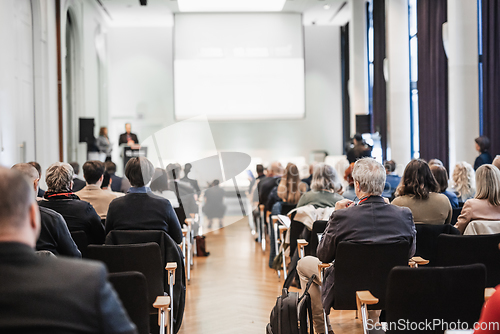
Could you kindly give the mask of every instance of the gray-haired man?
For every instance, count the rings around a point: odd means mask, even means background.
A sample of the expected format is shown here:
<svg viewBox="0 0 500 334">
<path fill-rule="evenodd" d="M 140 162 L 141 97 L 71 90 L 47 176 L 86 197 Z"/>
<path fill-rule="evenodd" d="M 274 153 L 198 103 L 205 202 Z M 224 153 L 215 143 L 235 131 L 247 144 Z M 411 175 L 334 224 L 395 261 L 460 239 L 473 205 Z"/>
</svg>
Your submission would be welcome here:
<svg viewBox="0 0 500 334">
<path fill-rule="evenodd" d="M 353 241 L 363 243 L 382 243 L 402 241 L 408 241 L 410 245 L 410 252 L 409 257 L 415 253 L 415 240 L 416 232 L 411 211 L 407 208 L 395 206 L 387 203 L 381 196 L 384 188 L 386 175 L 384 167 L 373 158 L 363 158 L 356 162 L 352 173 L 356 195 L 360 200 L 356 205 L 353 201 L 346 199 L 337 202 L 317 250 L 317 257 L 308 256 L 298 262 L 297 269 L 303 290 L 312 275 L 318 273 L 318 261 L 329 263 L 335 259 L 338 244 L 343 241 Z M 323 312 L 323 301 L 327 315 L 333 302 L 334 270 L 333 266 L 326 270 L 324 283 L 321 292 L 319 279 L 315 280 L 309 291 L 311 295 L 314 327 L 316 333 L 324 333 Z M 332 328 L 328 322 L 329 333 Z"/>
</svg>

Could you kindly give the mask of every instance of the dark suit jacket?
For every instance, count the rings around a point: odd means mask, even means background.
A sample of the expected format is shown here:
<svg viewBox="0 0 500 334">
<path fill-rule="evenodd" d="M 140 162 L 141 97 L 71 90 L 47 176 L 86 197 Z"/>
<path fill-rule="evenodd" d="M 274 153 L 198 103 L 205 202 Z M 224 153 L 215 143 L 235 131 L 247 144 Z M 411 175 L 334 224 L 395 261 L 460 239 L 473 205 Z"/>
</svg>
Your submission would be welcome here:
<svg viewBox="0 0 500 334">
<path fill-rule="evenodd" d="M 276 177 L 268 177 L 262 178 L 258 184 L 259 202 L 259 204 L 263 204 L 267 205 L 268 201 L 268 198 L 273 188 L 277 187 L 282 177 L 278 177 L 274 176 Z M 269 212 L 271 208 L 266 208 Z"/>
<path fill-rule="evenodd" d="M 474 165 L 474 170 L 477 170 L 481 165 L 486 164 L 491 164 L 492 162 L 492 158 L 491 154 L 487 151 L 484 151 L 486 152 L 482 152 L 475 160 Z"/>
<path fill-rule="evenodd" d="M 64 219 L 61 215 L 53 210 L 40 206 L 41 228 L 40 234 L 36 244 L 36 250 L 47 250 L 56 255 L 65 255 L 65 256 L 81 258 L 81 254 L 72 238 Z"/>
<path fill-rule="evenodd" d="M 182 233 L 180 224 L 170 202 L 166 199 L 149 192 L 147 193 L 129 193 L 112 201 L 109 206 L 106 221 L 106 234 L 113 230 L 161 230 L 166 232 L 173 240 L 179 244 L 182 242 Z"/>
<path fill-rule="evenodd" d="M 119 140 L 119 144 L 117 145 L 126 144 L 127 144 L 127 133 L 124 133 L 120 135 Z M 137 135 L 133 133 L 130 133 L 130 135 L 135 144 L 137 144 L 139 143 Z"/>
<path fill-rule="evenodd" d="M 328 223 L 320 243 L 317 249 L 317 256 L 320 261 L 327 263 L 332 262 L 335 258 L 338 244 L 343 241 L 348 241 L 364 243 L 387 243 L 401 241 L 407 241 L 410 246 L 410 252 L 409 257 L 414 255 L 416 247 L 416 231 L 411 211 L 407 208 L 385 203 L 383 198 L 379 196 L 372 196 L 355 206 L 340 210 L 334 211 Z M 329 311 L 329 306 L 333 304 L 334 265 L 325 271 L 325 281 L 322 287 L 322 297 L 323 303 Z"/>
<path fill-rule="evenodd" d="M 135 326 L 129 319 L 120 302 L 115 292 L 106 278 L 107 273 L 105 268 L 102 264 L 93 261 L 58 258 L 47 258 L 37 257 L 31 247 L 20 243 L 1 242 L 0 247 L 0 332 L 7 333 L 137 333 Z"/>
<path fill-rule="evenodd" d="M 51 199 L 39 201 L 39 206 L 45 207 L 53 210 L 62 215 L 67 225 L 70 232 L 80 231 L 84 231 L 90 244 L 104 244 L 105 234 L 104 227 L 99 216 L 96 212 L 92 205 L 87 202 L 77 199 Z"/>
<path fill-rule="evenodd" d="M 72 192 L 76 192 L 82 189 L 86 186 L 86 182 L 78 178 L 74 178 L 76 179 L 73 179 L 73 185 Z"/>
</svg>

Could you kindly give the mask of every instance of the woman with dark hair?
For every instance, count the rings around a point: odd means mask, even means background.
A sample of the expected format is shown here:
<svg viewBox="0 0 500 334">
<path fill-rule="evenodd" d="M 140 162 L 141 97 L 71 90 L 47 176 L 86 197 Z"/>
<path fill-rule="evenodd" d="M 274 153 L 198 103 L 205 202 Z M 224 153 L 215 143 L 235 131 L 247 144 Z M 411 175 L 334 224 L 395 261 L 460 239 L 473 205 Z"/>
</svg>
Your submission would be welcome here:
<svg viewBox="0 0 500 334">
<path fill-rule="evenodd" d="M 488 150 L 489 150 L 490 146 L 490 141 L 488 137 L 484 136 L 481 136 L 475 139 L 475 146 L 476 150 L 481 154 L 475 159 L 474 166 L 474 170 L 477 170 L 481 165 L 486 164 L 491 164 L 492 162 L 492 157 Z"/>
<path fill-rule="evenodd" d="M 419 223 L 428 224 L 439 224 L 450 223 L 452 215 L 452 208 L 450 202 L 446 196 L 439 193 L 440 188 L 427 163 L 419 158 L 411 161 L 406 167 L 401 182 L 396 191 L 397 196 L 392 203 L 393 205 L 408 207 L 412 212 L 415 224 Z"/>
<path fill-rule="evenodd" d="M 435 178 L 438 184 L 439 188 L 438 192 L 443 194 L 448 198 L 453 209 L 458 208 L 459 206 L 457 195 L 453 192 L 448 190 L 448 175 L 446 170 L 443 166 L 435 165 L 430 166 L 431 171 Z"/>
</svg>

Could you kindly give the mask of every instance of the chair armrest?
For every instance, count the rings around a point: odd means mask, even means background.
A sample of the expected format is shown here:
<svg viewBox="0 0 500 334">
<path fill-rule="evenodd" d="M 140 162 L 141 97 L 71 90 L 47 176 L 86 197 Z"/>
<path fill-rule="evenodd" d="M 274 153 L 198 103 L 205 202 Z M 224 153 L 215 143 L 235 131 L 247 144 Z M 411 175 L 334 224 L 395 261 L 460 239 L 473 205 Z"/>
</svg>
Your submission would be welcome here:
<svg viewBox="0 0 500 334">
<path fill-rule="evenodd" d="M 168 262 L 166 265 L 165 270 L 167 270 L 169 272 L 167 276 L 168 280 L 168 284 L 170 284 L 170 276 L 171 278 L 170 271 L 172 274 L 172 276 L 175 277 L 175 272 L 177 268 L 177 263 L 175 262 Z M 176 285 L 175 284 L 175 278 L 174 278 L 172 284 Z"/>
<path fill-rule="evenodd" d="M 356 291 L 356 297 L 359 304 L 373 305 L 378 303 L 379 301 L 379 299 L 373 296 L 370 291 L 366 290 L 362 291 Z"/>
<path fill-rule="evenodd" d="M 170 296 L 158 296 L 155 301 L 153 305 L 153 307 L 158 309 L 170 307 Z"/>
<path fill-rule="evenodd" d="M 285 231 L 289 229 L 287 227 L 283 225 L 279 225 L 278 228 L 280 232 L 284 232 Z"/>
<path fill-rule="evenodd" d="M 409 266 L 412 267 L 418 267 L 418 265 L 425 265 L 429 263 L 429 260 L 427 260 L 417 256 L 418 257 L 412 257 L 409 261 Z"/>
<path fill-rule="evenodd" d="M 321 269 L 325 269 L 333 265 L 331 264 L 333 263 L 326 263 L 320 262 L 318 265 L 318 267 L 321 271 Z"/>
<path fill-rule="evenodd" d="M 297 245 L 299 248 L 304 247 L 308 245 L 308 242 L 304 239 L 297 239 Z"/>
<path fill-rule="evenodd" d="M 191 226 L 191 225 L 194 220 L 194 218 L 186 218 L 185 220 L 185 224 L 189 226 Z"/>
<path fill-rule="evenodd" d="M 484 298 L 486 302 L 493 294 L 494 292 L 495 294 L 496 289 L 494 288 L 485 288 L 484 294 Z"/>
<path fill-rule="evenodd" d="M 264 204 L 260 204 L 259 207 L 260 211 L 263 212 L 264 212 L 265 206 Z"/>
<path fill-rule="evenodd" d="M 188 230 L 186 228 L 182 228 L 181 230 L 184 237 L 188 234 Z"/>
</svg>

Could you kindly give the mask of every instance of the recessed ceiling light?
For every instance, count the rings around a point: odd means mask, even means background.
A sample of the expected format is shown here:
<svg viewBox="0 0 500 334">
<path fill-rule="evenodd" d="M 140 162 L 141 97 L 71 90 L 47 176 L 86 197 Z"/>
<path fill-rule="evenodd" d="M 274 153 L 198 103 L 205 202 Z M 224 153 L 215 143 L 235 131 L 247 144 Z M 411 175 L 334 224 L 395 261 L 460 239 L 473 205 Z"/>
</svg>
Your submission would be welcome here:
<svg viewBox="0 0 500 334">
<path fill-rule="evenodd" d="M 178 0 L 179 11 L 184 12 L 255 12 L 278 11 L 282 10 L 286 0 Z"/>
<path fill-rule="evenodd" d="M 329 10 L 330 9 L 330 5 L 326 4 L 322 7 L 326 10 Z"/>
</svg>

